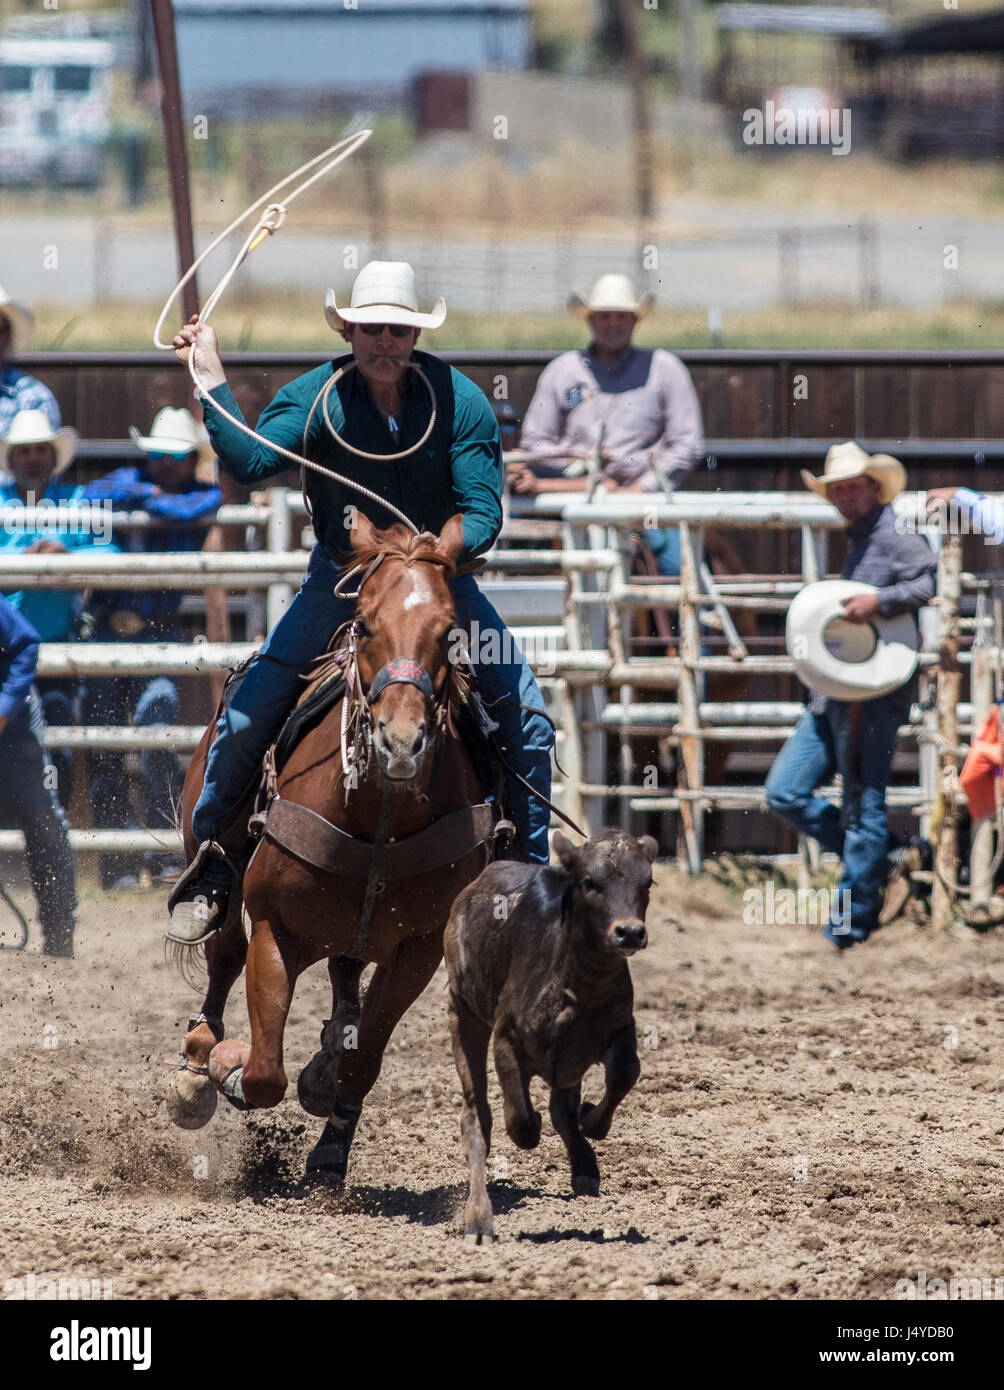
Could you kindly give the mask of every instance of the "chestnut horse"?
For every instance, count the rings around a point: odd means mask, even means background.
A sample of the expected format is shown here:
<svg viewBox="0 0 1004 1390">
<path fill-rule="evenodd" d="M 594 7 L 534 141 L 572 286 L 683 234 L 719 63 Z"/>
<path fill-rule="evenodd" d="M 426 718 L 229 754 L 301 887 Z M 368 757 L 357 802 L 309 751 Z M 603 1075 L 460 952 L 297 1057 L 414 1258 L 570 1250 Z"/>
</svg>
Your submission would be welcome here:
<svg viewBox="0 0 1004 1390">
<path fill-rule="evenodd" d="M 385 1048 L 396 1024 L 430 981 L 441 959 L 443 931 L 455 896 L 484 868 L 493 827 L 483 784 L 450 716 L 459 678 L 450 647 L 456 620 L 449 584 L 463 543 L 462 516 L 453 516 L 439 536 L 416 536 L 399 524 L 380 533 L 359 514 L 351 534 L 355 563 L 361 567 L 356 614 L 339 658 L 347 680 L 346 695 L 306 732 L 276 776 L 266 829 L 243 877 L 243 900 L 252 926 L 249 944 L 237 910 L 205 946 L 209 982 L 202 1012 L 190 1021 L 171 1105 L 173 1119 L 186 1128 L 200 1127 L 215 1110 L 217 1090 L 240 1109 L 276 1106 L 287 1090 L 282 1036 L 296 980 L 303 971 L 326 957 L 332 986 L 332 1017 L 323 1025 L 320 1050 L 299 1076 L 298 1093 L 304 1109 L 329 1121 L 307 1162 L 308 1174 L 341 1188 L 359 1109 L 378 1076 Z M 246 960 L 251 1043 L 223 1038 L 222 1011 Z M 190 765 L 182 799 L 183 831 L 189 860 L 195 853 L 190 823 L 216 725 L 210 725 Z M 293 817 L 293 832 L 270 831 L 274 809 Z M 368 962 L 377 965 L 360 1007 L 359 977 Z M 350 700 L 348 729 L 342 720 L 344 699 Z"/>
</svg>

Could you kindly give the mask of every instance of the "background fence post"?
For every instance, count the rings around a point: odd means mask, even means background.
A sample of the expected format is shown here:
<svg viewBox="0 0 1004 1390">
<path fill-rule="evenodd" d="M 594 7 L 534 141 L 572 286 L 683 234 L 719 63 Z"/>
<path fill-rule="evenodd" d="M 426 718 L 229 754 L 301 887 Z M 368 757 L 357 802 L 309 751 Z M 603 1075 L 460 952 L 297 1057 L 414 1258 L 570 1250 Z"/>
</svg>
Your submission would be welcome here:
<svg viewBox="0 0 1004 1390">
<path fill-rule="evenodd" d="M 961 589 L 961 545 L 958 537 L 946 537 L 940 551 L 938 573 L 939 619 L 937 698 L 938 767 L 939 767 L 937 833 L 935 847 L 935 876 L 932 891 L 932 925 L 937 928 L 949 926 L 953 919 L 952 893 L 948 885 L 956 880 L 957 868 L 957 821 L 955 803 L 958 770 L 956 750 L 958 743 L 957 709 L 961 682 L 961 670 L 958 660 L 959 632 L 958 612 Z"/>
<path fill-rule="evenodd" d="M 288 503 L 289 489 L 276 487 L 268 489 L 268 505 L 270 512 L 267 530 L 267 543 L 270 552 L 285 553 L 292 549 L 292 519 Z M 292 588 L 286 584 L 277 584 L 269 587 L 267 599 L 267 629 L 271 631 L 287 609 L 292 599 Z"/>
</svg>

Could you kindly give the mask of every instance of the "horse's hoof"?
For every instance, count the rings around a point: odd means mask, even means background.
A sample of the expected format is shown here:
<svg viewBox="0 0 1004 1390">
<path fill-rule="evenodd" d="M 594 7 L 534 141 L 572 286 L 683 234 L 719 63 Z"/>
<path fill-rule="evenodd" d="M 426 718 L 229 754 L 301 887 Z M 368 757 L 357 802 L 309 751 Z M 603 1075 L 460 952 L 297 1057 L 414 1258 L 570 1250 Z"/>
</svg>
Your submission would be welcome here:
<svg viewBox="0 0 1004 1390">
<path fill-rule="evenodd" d="M 189 1131 L 204 1127 L 215 1113 L 218 1101 L 218 1092 L 206 1076 L 195 1075 L 190 1072 L 178 1070 L 166 1097 L 166 1101 L 169 1117 L 176 1126 Z"/>
<path fill-rule="evenodd" d="M 213 1047 L 209 1059 L 209 1076 L 218 1089 L 222 1089 L 223 1083 L 228 1074 L 236 1067 L 245 1065 L 250 1055 L 250 1044 L 236 1039 L 225 1039 Z"/>
<path fill-rule="evenodd" d="M 337 1059 L 322 1051 L 316 1054 L 300 1072 L 297 1082 L 297 1092 L 299 1103 L 308 1114 L 325 1119 L 329 1116 L 335 1096 L 337 1083 Z"/>
<path fill-rule="evenodd" d="M 591 1177 L 583 1175 L 576 1175 L 571 1182 L 574 1196 L 587 1196 L 598 1197 L 600 1193 L 600 1181 L 598 1177 Z"/>
<path fill-rule="evenodd" d="M 308 1183 L 324 1186 L 330 1192 L 340 1196 L 344 1191 L 347 1169 L 347 1154 L 338 1146 L 320 1144 L 309 1154 L 306 1165 L 306 1179 Z"/>
<path fill-rule="evenodd" d="M 465 1231 L 463 1239 L 464 1247 L 468 1249 L 475 1249 L 489 1247 L 495 1242 L 495 1236 L 493 1230 L 489 1229 L 470 1229 Z"/>
<path fill-rule="evenodd" d="M 252 1108 L 244 1098 L 242 1083 L 242 1070 L 250 1055 L 250 1044 L 234 1039 L 226 1039 L 213 1048 L 209 1060 L 209 1075 L 216 1088 L 233 1107 L 242 1112 Z"/>
</svg>

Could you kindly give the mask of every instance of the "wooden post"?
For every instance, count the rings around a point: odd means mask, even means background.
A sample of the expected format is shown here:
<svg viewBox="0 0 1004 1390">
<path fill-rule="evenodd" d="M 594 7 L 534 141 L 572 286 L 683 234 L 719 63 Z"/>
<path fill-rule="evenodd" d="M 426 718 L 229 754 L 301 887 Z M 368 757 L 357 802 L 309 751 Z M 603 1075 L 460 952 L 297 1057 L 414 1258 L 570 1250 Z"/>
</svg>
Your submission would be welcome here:
<svg viewBox="0 0 1004 1390">
<path fill-rule="evenodd" d="M 638 34 L 636 14 L 637 0 L 620 0 L 620 14 L 630 79 L 635 149 L 636 207 L 641 243 L 647 241 L 647 230 L 654 214 L 653 170 L 651 120 L 646 82 L 647 64 Z"/>
<path fill-rule="evenodd" d="M 193 264 L 195 257 L 187 162 L 181 107 L 180 81 L 173 0 L 152 0 L 153 17 L 162 88 L 161 105 L 178 255 L 179 274 L 183 275 Z M 182 301 L 186 321 L 198 312 L 198 299 L 195 276 L 182 290 Z"/>
<path fill-rule="evenodd" d="M 940 552 L 938 574 L 939 613 L 937 700 L 938 764 L 938 794 L 941 814 L 934 849 L 936 870 L 932 892 L 932 925 L 937 928 L 949 926 L 953 919 L 952 894 L 944 884 L 955 881 L 957 872 L 957 829 L 955 803 L 958 770 L 955 750 L 958 742 L 957 709 L 961 684 L 961 670 L 958 660 L 959 633 L 958 612 L 961 589 L 961 545 L 958 537 L 946 537 Z"/>
</svg>

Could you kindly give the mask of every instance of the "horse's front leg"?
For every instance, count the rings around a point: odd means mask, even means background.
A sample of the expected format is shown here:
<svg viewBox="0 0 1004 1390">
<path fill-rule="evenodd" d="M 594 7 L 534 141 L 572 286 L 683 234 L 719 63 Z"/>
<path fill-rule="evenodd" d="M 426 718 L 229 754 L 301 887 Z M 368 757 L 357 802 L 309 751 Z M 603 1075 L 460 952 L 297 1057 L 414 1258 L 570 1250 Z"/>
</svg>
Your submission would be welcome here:
<svg viewBox="0 0 1004 1390">
<path fill-rule="evenodd" d="M 251 1044 L 229 1039 L 214 1047 L 209 1060 L 210 1076 L 226 1098 L 239 1109 L 273 1107 L 283 1098 L 288 1084 L 283 1065 L 283 1037 L 286 1020 L 300 966 L 298 951 L 291 939 L 266 918 L 255 923 L 247 956 L 246 990 L 251 1031 Z"/>
<path fill-rule="evenodd" d="M 320 1049 L 301 1071 L 297 1083 L 299 1103 L 307 1113 L 323 1118 L 328 1118 L 335 1099 L 340 1064 L 344 1051 L 357 1047 L 360 1016 L 359 985 L 363 964 L 361 960 L 341 956 L 329 958 L 328 969 L 332 987 L 331 1018 L 325 1021 L 322 1031 Z"/>
<path fill-rule="evenodd" d="M 223 1016 L 230 991 L 244 968 L 247 951 L 247 942 L 239 912 L 225 928 L 209 939 L 205 948 L 208 977 L 208 986 L 200 1014 L 192 1019 L 183 1043 L 181 1063 L 168 1096 L 168 1107 L 171 1119 L 179 1127 L 193 1129 L 203 1127 L 215 1112 L 218 1094 L 209 1076 L 208 1065 L 212 1048 L 224 1038 Z"/>
<path fill-rule="evenodd" d="M 385 1048 L 396 1024 L 433 977 L 442 957 L 442 936 L 439 930 L 426 936 L 407 940 L 399 947 L 391 963 L 377 968 L 369 984 L 361 1010 L 357 1047 L 345 1049 L 341 1060 L 336 1095 L 327 1124 L 307 1161 L 307 1173 L 339 1191 L 344 1185 L 350 1148 L 363 1101 L 378 1077 Z"/>
</svg>

